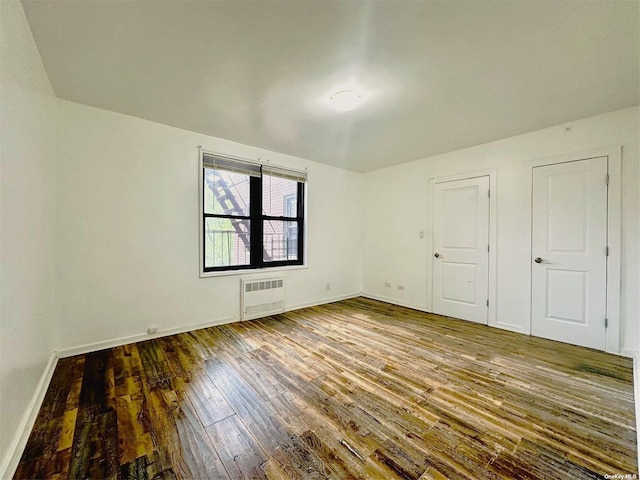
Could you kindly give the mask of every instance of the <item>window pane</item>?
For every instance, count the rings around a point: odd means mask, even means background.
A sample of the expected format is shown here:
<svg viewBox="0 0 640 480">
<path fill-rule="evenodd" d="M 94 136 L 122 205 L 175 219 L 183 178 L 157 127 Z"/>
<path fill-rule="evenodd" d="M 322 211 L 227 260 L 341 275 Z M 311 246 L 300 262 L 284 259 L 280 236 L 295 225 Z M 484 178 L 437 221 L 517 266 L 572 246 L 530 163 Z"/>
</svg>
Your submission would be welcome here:
<svg viewBox="0 0 640 480">
<path fill-rule="evenodd" d="M 264 221 L 263 232 L 264 245 L 263 256 L 264 261 L 271 261 L 294 260 L 298 260 L 298 226 L 296 221 L 278 221 L 270 220 Z"/>
<path fill-rule="evenodd" d="M 250 180 L 249 175 L 235 173 L 209 168 L 205 168 L 204 183 L 204 213 L 228 215 L 249 216 Z"/>
<path fill-rule="evenodd" d="M 296 181 L 265 175 L 263 177 L 263 214 L 269 216 L 276 216 L 297 217 L 297 183 Z"/>
<path fill-rule="evenodd" d="M 229 266 L 246 265 L 250 264 L 250 221 L 224 218 L 205 218 L 205 225 L 204 247 L 205 259 L 205 268 L 225 266 Z"/>
</svg>

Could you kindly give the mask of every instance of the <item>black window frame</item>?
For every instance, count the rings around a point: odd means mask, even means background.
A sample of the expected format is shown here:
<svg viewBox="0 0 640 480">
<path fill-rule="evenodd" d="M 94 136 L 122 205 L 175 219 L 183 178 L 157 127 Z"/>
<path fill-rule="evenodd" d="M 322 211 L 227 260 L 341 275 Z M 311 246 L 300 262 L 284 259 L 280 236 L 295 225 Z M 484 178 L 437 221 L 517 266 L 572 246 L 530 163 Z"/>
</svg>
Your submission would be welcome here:
<svg viewBox="0 0 640 480">
<path fill-rule="evenodd" d="M 201 209 L 201 236 L 202 246 L 200 254 L 201 270 L 203 274 L 244 270 L 252 270 L 291 266 L 304 266 L 305 252 L 305 210 L 306 172 L 304 176 L 305 180 L 294 179 L 297 184 L 297 193 L 296 216 L 281 216 L 265 215 L 263 211 L 263 180 L 265 175 L 269 175 L 269 170 L 263 172 L 263 165 L 260 165 L 260 176 L 249 176 L 249 216 L 206 213 L 204 208 L 205 196 L 207 186 L 205 181 L 206 169 L 216 169 L 204 164 L 201 155 L 200 170 L 200 180 L 201 190 L 199 198 Z M 206 226 L 207 218 L 220 218 L 249 220 L 250 263 L 245 265 L 231 265 L 211 267 L 206 267 Z M 297 244 L 297 259 L 264 261 L 264 222 L 268 220 L 286 222 L 296 222 L 298 231 Z M 245 160 L 232 158 L 232 161 L 254 165 L 256 163 Z M 212 156 L 224 159 L 229 157 L 212 154 Z M 225 171 L 224 167 L 219 169 Z"/>
</svg>

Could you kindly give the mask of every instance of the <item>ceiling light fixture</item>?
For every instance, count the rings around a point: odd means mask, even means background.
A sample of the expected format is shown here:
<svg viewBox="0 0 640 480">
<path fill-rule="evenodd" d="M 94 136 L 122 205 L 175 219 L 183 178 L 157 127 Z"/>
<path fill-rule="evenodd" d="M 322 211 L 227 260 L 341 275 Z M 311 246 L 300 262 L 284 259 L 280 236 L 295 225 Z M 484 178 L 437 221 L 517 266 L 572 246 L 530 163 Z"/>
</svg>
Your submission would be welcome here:
<svg viewBox="0 0 640 480">
<path fill-rule="evenodd" d="M 357 107 L 363 100 L 363 96 L 361 93 L 350 90 L 343 90 L 332 94 L 330 98 L 332 106 L 337 109 L 341 111 L 348 111 L 353 109 Z"/>
</svg>

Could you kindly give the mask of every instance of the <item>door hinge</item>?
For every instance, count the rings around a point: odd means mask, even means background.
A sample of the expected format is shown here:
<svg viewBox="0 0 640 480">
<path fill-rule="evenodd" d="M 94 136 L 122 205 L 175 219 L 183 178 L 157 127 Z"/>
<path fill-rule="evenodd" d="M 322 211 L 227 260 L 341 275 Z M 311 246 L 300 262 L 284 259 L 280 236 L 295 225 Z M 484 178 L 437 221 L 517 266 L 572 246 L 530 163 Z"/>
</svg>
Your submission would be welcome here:
<svg viewBox="0 0 640 480">
<path fill-rule="evenodd" d="M 490 190 L 488 190 L 488 196 L 490 199 Z"/>
<path fill-rule="evenodd" d="M 487 298 L 486 303 L 487 308 L 489 305 L 489 301 Z"/>
<path fill-rule="evenodd" d="M 609 247 L 607 246 L 605 250 L 606 255 L 608 258 L 609 254 Z"/>
<path fill-rule="evenodd" d="M 487 247 L 487 251 L 490 252 L 490 246 L 488 243 Z"/>
<path fill-rule="evenodd" d="M 605 328 L 608 328 L 608 318 L 605 318 Z"/>
<path fill-rule="evenodd" d="M 605 184 L 608 185 L 609 185 L 610 177 L 609 175 L 606 175 Z"/>
</svg>

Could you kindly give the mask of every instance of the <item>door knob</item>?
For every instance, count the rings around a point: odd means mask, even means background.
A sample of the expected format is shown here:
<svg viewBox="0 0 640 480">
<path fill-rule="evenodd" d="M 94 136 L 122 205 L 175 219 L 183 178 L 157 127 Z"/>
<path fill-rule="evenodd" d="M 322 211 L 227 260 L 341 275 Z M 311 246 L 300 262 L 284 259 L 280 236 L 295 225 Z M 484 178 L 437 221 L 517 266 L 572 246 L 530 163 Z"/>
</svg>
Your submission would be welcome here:
<svg viewBox="0 0 640 480">
<path fill-rule="evenodd" d="M 545 260 L 541 259 L 543 258 L 537 257 L 534 261 L 539 264 L 540 263 L 541 263 Z"/>
<path fill-rule="evenodd" d="M 440 254 L 439 253 L 435 253 L 434 256 L 435 258 L 439 258 L 440 256 Z"/>
</svg>

